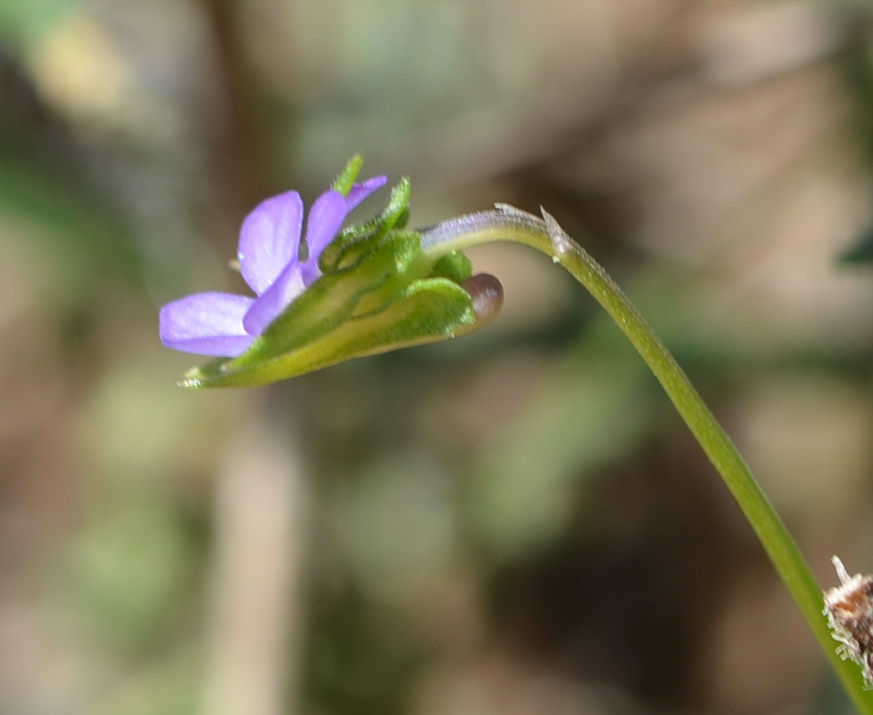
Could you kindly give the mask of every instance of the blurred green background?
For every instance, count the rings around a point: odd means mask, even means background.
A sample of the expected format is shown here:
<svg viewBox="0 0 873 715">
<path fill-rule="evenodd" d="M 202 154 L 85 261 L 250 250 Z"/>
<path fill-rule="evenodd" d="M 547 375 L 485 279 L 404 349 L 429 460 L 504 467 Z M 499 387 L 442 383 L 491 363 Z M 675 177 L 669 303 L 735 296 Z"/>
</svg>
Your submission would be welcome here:
<svg viewBox="0 0 873 715">
<path fill-rule="evenodd" d="M 462 340 L 349 363 L 281 385 L 249 391 L 183 392 L 174 380 L 198 359 L 164 350 L 157 339 L 158 306 L 194 291 L 243 289 L 228 265 L 246 212 L 268 194 L 297 187 L 310 202 L 356 150 L 367 155 L 366 175 L 412 176 L 414 226 L 506 202 L 534 212 L 541 203 L 617 277 L 675 353 L 742 449 L 826 586 L 835 583 L 828 559 L 838 552 L 851 571 L 873 571 L 873 319 L 873 273 L 867 266 L 873 209 L 873 8 L 866 2 L 627 0 L 421 0 L 92 0 L 0 0 L 0 654 L 0 712 L 4 715 L 619 715 L 643 713 L 849 713 L 824 660 L 727 493 L 642 363 L 579 287 L 543 257 L 506 245 L 471 250 L 475 267 L 499 275 L 507 290 L 504 312 L 489 328 Z"/>
</svg>

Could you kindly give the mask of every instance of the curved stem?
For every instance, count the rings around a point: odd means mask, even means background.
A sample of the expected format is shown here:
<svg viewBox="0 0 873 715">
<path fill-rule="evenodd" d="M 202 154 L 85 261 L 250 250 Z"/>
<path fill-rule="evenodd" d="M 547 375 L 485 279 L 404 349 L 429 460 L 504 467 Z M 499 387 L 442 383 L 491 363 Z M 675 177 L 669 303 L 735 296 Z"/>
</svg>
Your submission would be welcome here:
<svg viewBox="0 0 873 715">
<path fill-rule="evenodd" d="M 822 614 L 823 600 L 822 591 L 796 544 L 729 438 L 676 361 L 627 297 L 598 263 L 569 237 L 550 215 L 543 211 L 545 220 L 502 204 L 495 210 L 461 216 L 421 231 L 423 251 L 435 256 L 474 245 L 500 240 L 507 240 L 527 245 L 549 256 L 572 274 L 597 300 L 635 347 L 661 384 L 689 428 L 737 501 L 859 712 L 873 715 L 873 694 L 864 690 L 861 675 L 855 665 L 839 658 L 826 621 Z"/>
</svg>

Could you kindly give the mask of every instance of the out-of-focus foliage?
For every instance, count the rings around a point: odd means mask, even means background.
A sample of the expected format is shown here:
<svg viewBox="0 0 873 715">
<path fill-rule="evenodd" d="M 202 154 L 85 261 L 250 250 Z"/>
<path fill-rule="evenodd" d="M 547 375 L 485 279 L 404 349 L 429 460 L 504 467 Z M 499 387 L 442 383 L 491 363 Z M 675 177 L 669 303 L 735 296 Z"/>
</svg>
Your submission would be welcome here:
<svg viewBox="0 0 873 715">
<path fill-rule="evenodd" d="M 0 714 L 175 715 L 574 713 L 848 711 L 811 640 L 738 513 L 652 378 L 584 294 L 555 265 L 512 246 L 472 250 L 474 268 L 498 275 L 507 292 L 503 314 L 489 328 L 462 340 L 361 360 L 263 390 L 187 394 L 173 384 L 190 359 L 161 349 L 155 331 L 158 305 L 200 289 L 243 289 L 228 269 L 243 216 L 265 195 L 296 187 L 311 201 L 349 154 L 363 150 L 372 173 L 410 174 L 415 186 L 411 227 L 503 201 L 533 210 L 541 203 L 616 276 L 669 344 L 743 450 L 826 584 L 834 581 L 827 559 L 839 552 L 851 571 L 870 571 L 872 276 L 838 260 L 871 225 L 871 19 L 865 2 L 610 0 L 575 2 L 332 0 L 38 1 L 0 3 L 0 554 L 0 703 Z"/>
</svg>

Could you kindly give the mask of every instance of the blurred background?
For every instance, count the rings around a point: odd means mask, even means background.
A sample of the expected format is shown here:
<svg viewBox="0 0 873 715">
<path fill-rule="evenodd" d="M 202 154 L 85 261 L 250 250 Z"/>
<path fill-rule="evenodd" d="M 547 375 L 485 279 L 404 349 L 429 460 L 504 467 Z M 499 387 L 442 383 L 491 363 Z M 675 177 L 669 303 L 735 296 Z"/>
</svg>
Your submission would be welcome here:
<svg viewBox="0 0 873 715">
<path fill-rule="evenodd" d="M 1 0 L 0 9 L 0 710 L 3 715 L 616 715 L 652 713 L 794 714 L 851 712 L 815 644 L 729 495 L 641 361 L 581 289 L 542 256 L 505 244 L 470 251 L 476 268 L 499 275 L 507 290 L 504 312 L 489 328 L 461 340 L 353 362 L 267 389 L 187 393 L 174 380 L 199 359 L 162 349 L 157 338 L 158 306 L 192 292 L 244 288 L 228 265 L 244 215 L 263 197 L 295 187 L 311 202 L 356 150 L 366 154 L 365 175 L 412 176 L 414 226 L 506 202 L 534 212 L 542 204 L 615 275 L 676 354 L 754 468 L 825 585 L 836 583 L 828 559 L 838 552 L 851 572 L 873 570 L 873 320 L 873 180 L 873 8 L 866 2 L 714 0 L 422 0 L 127 0 Z"/>
</svg>

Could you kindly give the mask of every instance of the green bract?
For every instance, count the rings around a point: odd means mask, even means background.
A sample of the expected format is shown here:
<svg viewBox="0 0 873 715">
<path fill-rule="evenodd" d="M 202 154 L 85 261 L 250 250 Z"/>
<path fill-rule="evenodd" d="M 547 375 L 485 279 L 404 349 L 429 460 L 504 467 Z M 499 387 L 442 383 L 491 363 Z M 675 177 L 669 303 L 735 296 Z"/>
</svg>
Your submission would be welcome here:
<svg viewBox="0 0 873 715">
<path fill-rule="evenodd" d="M 374 220 L 344 229 L 322 254 L 318 263 L 322 275 L 300 295 L 265 329 L 246 352 L 235 358 L 217 360 L 187 372 L 179 384 L 185 388 L 255 386 L 290 378 L 350 359 L 419 344 L 443 340 L 472 330 L 478 322 L 472 296 L 460 285 L 472 277 L 470 262 L 459 250 L 439 257 L 423 254 L 419 232 L 405 229 L 411 186 L 405 177 L 393 190 L 386 208 Z M 361 166 L 360 156 L 352 159 L 334 184 L 334 189 L 347 195 Z"/>
</svg>

